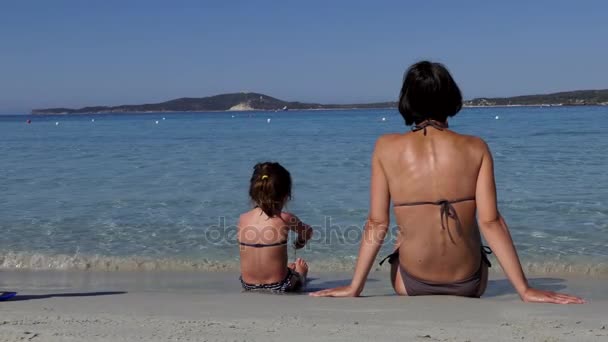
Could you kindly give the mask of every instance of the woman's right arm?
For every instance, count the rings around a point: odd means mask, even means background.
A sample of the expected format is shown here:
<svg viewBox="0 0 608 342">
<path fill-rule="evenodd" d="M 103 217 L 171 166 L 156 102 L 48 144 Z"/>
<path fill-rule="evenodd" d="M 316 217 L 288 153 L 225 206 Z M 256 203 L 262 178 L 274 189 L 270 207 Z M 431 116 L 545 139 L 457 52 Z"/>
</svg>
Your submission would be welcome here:
<svg viewBox="0 0 608 342">
<path fill-rule="evenodd" d="M 360 295 L 365 285 L 366 280 L 384 240 L 388 230 L 390 215 L 390 193 L 387 179 L 378 155 L 382 139 L 381 137 L 376 144 L 371 163 L 370 200 L 370 208 L 364 229 L 354 273 L 353 278 L 350 285 L 336 288 L 318 291 L 310 294 L 311 296 L 324 297 L 356 297 Z"/>
<path fill-rule="evenodd" d="M 523 301 L 528 302 L 538 302 L 564 304 L 574 303 L 579 304 L 585 302 L 581 298 L 565 294 L 535 289 L 530 287 L 522 269 L 520 261 L 504 218 L 500 214 L 497 207 L 497 200 L 492 155 L 487 145 L 483 143 L 483 152 L 481 164 L 476 186 L 476 199 L 478 223 L 481 232 L 493 251 L 505 273 Z"/>
</svg>

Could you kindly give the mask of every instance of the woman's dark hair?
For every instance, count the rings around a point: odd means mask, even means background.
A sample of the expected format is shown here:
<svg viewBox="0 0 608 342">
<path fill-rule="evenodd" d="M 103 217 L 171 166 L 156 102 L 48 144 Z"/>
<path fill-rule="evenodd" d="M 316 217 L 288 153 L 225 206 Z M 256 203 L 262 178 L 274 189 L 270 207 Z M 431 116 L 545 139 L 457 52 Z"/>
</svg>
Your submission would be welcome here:
<svg viewBox="0 0 608 342">
<path fill-rule="evenodd" d="M 292 182 L 290 174 L 283 166 L 275 162 L 265 162 L 256 164 L 250 182 L 249 195 L 254 204 L 262 210 L 267 216 L 272 217 L 279 216 L 285 203 L 291 198 L 291 192 Z"/>
<path fill-rule="evenodd" d="M 434 63 L 427 61 L 421 61 L 409 67 L 405 74 L 399 100 L 399 111 L 405 120 L 406 125 L 417 124 L 428 119 L 445 122 L 447 118 L 456 115 L 462 107 L 462 96 L 459 88 L 447 69 L 441 63 Z"/>
</svg>

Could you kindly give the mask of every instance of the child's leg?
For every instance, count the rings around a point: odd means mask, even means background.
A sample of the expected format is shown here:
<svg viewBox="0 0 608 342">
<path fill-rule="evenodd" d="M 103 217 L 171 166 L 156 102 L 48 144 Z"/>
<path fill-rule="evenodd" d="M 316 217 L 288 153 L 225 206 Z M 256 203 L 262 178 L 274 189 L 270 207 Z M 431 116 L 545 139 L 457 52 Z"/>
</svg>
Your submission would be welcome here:
<svg viewBox="0 0 608 342">
<path fill-rule="evenodd" d="M 304 282 L 305 282 L 307 277 L 308 271 L 308 266 L 304 259 L 298 258 L 297 258 L 294 264 L 294 270 L 299 273 L 302 277 Z"/>
<path fill-rule="evenodd" d="M 294 274 L 292 281 L 292 288 L 287 291 L 299 291 L 303 288 L 306 283 L 306 280 L 308 272 L 308 266 L 306 262 L 301 258 L 297 258 L 295 262 L 288 265 L 288 267 L 297 273 L 297 275 Z"/>
</svg>

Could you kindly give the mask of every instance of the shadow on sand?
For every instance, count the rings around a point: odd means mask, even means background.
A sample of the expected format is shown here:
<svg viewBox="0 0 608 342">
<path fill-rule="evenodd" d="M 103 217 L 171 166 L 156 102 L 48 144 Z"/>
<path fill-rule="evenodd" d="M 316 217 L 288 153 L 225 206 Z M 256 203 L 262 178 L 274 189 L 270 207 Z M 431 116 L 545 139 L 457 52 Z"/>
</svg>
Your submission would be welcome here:
<svg viewBox="0 0 608 342">
<path fill-rule="evenodd" d="M 7 300 L 8 302 L 33 300 L 40 299 L 45 299 L 61 297 L 88 297 L 99 296 L 118 295 L 125 294 L 128 292 L 122 291 L 117 291 L 113 292 L 98 292 L 76 293 L 64 293 L 52 294 L 30 295 L 17 295 L 11 299 Z"/>
<path fill-rule="evenodd" d="M 496 297 L 504 295 L 518 295 L 508 279 L 500 279 L 498 280 L 489 280 L 487 289 L 483 297 Z M 565 280 L 560 278 L 531 278 L 528 279 L 530 286 L 543 290 L 554 291 L 562 291 L 567 288 L 567 284 Z"/>
</svg>

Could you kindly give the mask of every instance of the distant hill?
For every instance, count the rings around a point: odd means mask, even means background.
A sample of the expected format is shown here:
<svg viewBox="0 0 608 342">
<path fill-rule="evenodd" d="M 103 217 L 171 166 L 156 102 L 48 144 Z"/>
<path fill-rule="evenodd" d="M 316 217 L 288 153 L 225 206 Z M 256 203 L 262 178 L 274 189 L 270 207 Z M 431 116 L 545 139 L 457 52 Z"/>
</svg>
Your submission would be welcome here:
<svg viewBox="0 0 608 342">
<path fill-rule="evenodd" d="M 564 106 L 581 105 L 608 105 L 608 89 L 602 90 L 583 90 L 537 95 L 530 95 L 500 98 L 478 98 L 471 100 L 465 101 L 465 106 L 499 106 L 522 105 L 560 105 Z"/>
<path fill-rule="evenodd" d="M 360 104 L 326 104 L 295 102 L 284 101 L 264 94 L 242 92 L 199 98 L 181 98 L 160 103 L 152 104 L 112 106 L 95 106 L 76 109 L 64 108 L 33 109 L 31 114 L 67 114 L 100 113 L 167 112 L 192 112 L 256 110 L 270 110 L 355 109 L 378 108 L 397 108 L 397 102 L 387 102 Z M 480 98 L 464 101 L 464 106 L 505 106 L 528 105 L 560 105 L 564 106 L 579 105 L 608 105 L 608 89 L 603 90 L 583 90 L 537 95 L 530 95 L 501 98 Z"/>
<path fill-rule="evenodd" d="M 247 110 L 287 110 L 294 109 L 298 110 L 307 109 L 339 109 L 362 108 L 386 108 L 397 107 L 395 102 L 372 103 L 366 104 L 328 105 L 312 103 L 290 102 L 277 99 L 267 95 L 256 93 L 232 93 L 200 98 L 181 98 L 160 103 L 152 104 L 132 105 L 110 106 L 95 106 L 76 109 L 62 108 L 34 109 L 31 114 L 66 114 L 99 113 L 152 112 L 201 112 L 214 111 Z"/>
</svg>

